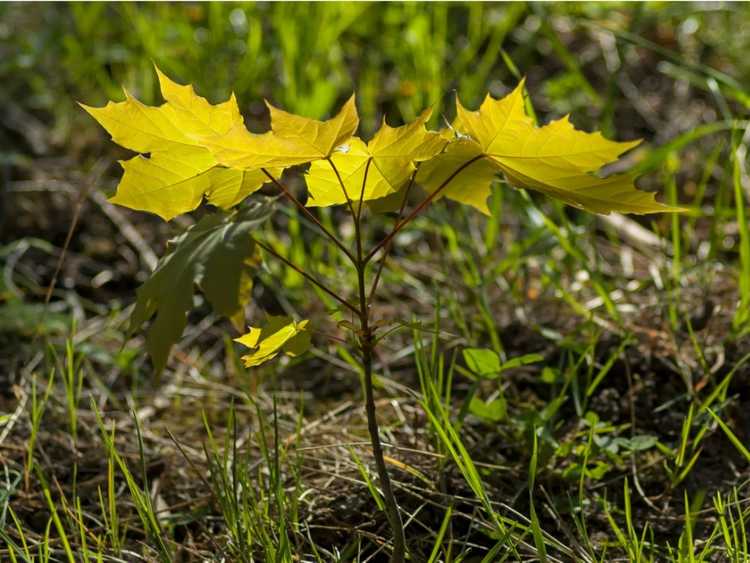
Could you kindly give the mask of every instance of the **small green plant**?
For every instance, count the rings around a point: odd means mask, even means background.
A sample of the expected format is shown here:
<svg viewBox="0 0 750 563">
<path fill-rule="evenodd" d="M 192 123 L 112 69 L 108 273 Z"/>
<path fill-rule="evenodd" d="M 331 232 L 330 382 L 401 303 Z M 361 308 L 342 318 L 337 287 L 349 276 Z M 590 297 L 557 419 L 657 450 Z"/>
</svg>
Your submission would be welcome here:
<svg viewBox="0 0 750 563">
<path fill-rule="evenodd" d="M 141 154 L 121 163 L 124 173 L 112 202 L 131 208 L 154 213 L 168 221 L 205 203 L 221 209 L 206 216 L 175 239 L 149 279 L 139 288 L 131 322 L 131 332 L 153 318 L 145 341 L 157 373 L 166 366 L 170 349 L 184 331 L 196 284 L 216 311 L 232 320 L 237 328 L 244 326 L 244 306 L 249 300 L 252 276 L 264 254 L 280 260 L 338 303 L 342 311 L 358 321 L 340 323 L 351 332 L 361 363 L 369 432 L 385 510 L 393 536 L 391 561 L 404 562 L 407 550 L 403 525 L 386 466 L 379 434 L 373 390 L 373 356 L 378 343 L 388 330 L 373 317 L 371 308 L 386 261 L 400 232 L 434 201 L 446 197 L 489 214 L 487 201 L 493 181 L 500 175 L 512 186 L 539 191 L 588 212 L 656 213 L 680 210 L 654 201 L 654 195 L 636 190 L 632 174 L 601 176 L 596 172 L 639 142 L 612 142 L 597 133 L 578 132 L 566 117 L 539 128 L 528 114 L 523 80 L 507 97 L 497 100 L 488 96 L 477 111 L 469 111 L 457 101 L 455 122 L 438 132 L 426 129 L 432 111 L 426 110 L 413 122 L 394 128 L 385 122 L 368 142 L 355 135 L 360 122 L 353 95 L 333 118 L 322 122 L 288 113 L 269 104 L 271 130 L 261 134 L 248 132 L 234 96 L 215 106 L 196 94 L 191 86 L 178 85 L 156 69 L 165 103 L 156 107 L 146 106 L 126 92 L 125 102 L 111 102 L 101 108 L 82 106 L 124 147 Z M 278 198 L 256 197 L 254 203 L 244 201 L 267 183 L 293 204 L 350 264 L 357 281 L 353 291 L 319 279 L 258 237 Z M 243 358 L 247 366 L 256 366 L 281 354 L 301 355 L 311 343 L 308 321 L 276 316 L 236 340 L 253 350 Z M 349 245 L 339 231 L 310 208 L 345 205 L 353 226 L 353 245 Z M 369 246 L 368 214 L 395 212 L 395 224 L 382 239 Z M 281 177 L 286 168 L 309 164 L 304 176 L 308 193 L 304 204 Z M 421 201 L 407 211 L 410 199 L 420 189 Z M 461 442 L 453 435 L 446 437 L 448 447 Z"/>
</svg>

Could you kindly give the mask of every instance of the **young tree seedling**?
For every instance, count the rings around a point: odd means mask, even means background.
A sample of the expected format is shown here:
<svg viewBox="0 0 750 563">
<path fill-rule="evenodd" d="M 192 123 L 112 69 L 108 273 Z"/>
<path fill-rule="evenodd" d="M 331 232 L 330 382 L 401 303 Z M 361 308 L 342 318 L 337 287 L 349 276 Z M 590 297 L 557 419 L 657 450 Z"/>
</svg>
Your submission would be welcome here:
<svg viewBox="0 0 750 563">
<path fill-rule="evenodd" d="M 156 214 L 168 221 L 205 203 L 223 210 L 208 214 L 176 239 L 149 279 L 139 289 L 130 322 L 131 332 L 153 318 L 145 341 L 157 373 L 166 366 L 170 349 L 183 333 L 196 285 L 213 308 L 241 328 L 259 252 L 280 260 L 331 297 L 359 323 L 350 325 L 361 361 L 369 435 L 386 513 L 392 534 L 391 562 L 404 562 L 407 552 L 404 529 L 386 466 L 378 428 L 373 389 L 373 356 L 379 339 L 370 306 L 376 296 L 382 270 L 399 233 L 435 200 L 449 198 L 489 215 L 487 203 L 492 181 L 500 174 L 512 186 L 538 191 L 565 203 L 590 212 L 656 213 L 681 211 L 655 201 L 654 194 L 636 190 L 632 174 L 597 175 L 598 171 L 640 142 L 610 142 L 599 133 L 578 132 L 566 117 L 540 127 L 526 114 L 523 81 L 502 100 L 487 96 L 477 111 L 468 110 L 457 100 L 455 121 L 445 130 L 428 131 L 429 108 L 411 123 L 393 128 L 385 122 L 368 142 L 355 135 L 360 124 L 353 95 L 330 120 L 320 121 L 288 113 L 267 103 L 272 129 L 259 135 L 247 130 L 234 95 L 216 106 L 196 94 L 191 85 L 178 85 L 156 68 L 165 104 L 147 107 L 126 92 L 124 102 L 110 102 L 103 108 L 83 106 L 110 134 L 116 143 L 139 154 L 121 163 L 124 171 L 112 203 Z M 310 220 L 319 234 L 350 263 L 357 280 L 355 292 L 323 282 L 275 250 L 256 235 L 274 208 L 273 199 L 256 197 L 253 204 L 243 202 L 268 183 Z M 248 367 L 257 366 L 281 354 L 301 355 L 311 343 L 307 320 L 273 317 L 235 340 L 253 350 L 242 358 Z M 323 224 L 311 208 L 345 205 L 354 227 L 353 248 Z M 396 222 L 386 237 L 368 246 L 365 217 L 377 211 L 396 211 Z M 280 178 L 285 168 L 309 164 L 305 174 L 307 197 L 305 205 Z M 422 201 L 407 211 L 410 196 L 421 189 Z"/>
</svg>

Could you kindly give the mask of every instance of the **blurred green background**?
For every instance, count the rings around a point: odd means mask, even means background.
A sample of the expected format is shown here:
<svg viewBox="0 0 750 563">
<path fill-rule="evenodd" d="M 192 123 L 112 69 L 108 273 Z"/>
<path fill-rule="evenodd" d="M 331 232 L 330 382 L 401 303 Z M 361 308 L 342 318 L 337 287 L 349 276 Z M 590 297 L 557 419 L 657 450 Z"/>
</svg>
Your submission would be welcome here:
<svg viewBox="0 0 750 563">
<path fill-rule="evenodd" d="M 76 100 L 102 105 L 107 99 L 122 99 L 121 85 L 149 104 L 159 100 L 152 61 L 181 81 L 194 83 L 199 92 L 216 101 L 235 91 L 246 114 L 263 120 L 263 96 L 294 112 L 321 117 L 355 89 L 366 133 L 371 132 L 383 112 L 393 120 L 412 119 L 424 106 L 448 107 L 455 89 L 468 104 L 476 104 L 487 91 L 499 96 L 522 75 L 528 75 L 530 90 L 542 113 L 572 113 L 582 128 L 596 123 L 606 133 L 651 135 L 657 131 L 661 100 L 653 100 L 678 77 L 711 98 L 716 96 L 745 105 L 749 102 L 741 86 L 750 71 L 747 53 L 750 46 L 749 6 L 745 3 L 538 3 L 342 3 L 157 3 L 3 4 L 0 8 L 0 104 L 18 104 L 55 128 L 53 142 L 66 143 L 94 124 L 73 105 Z M 711 104 L 717 113 L 725 110 L 719 102 Z"/>
<path fill-rule="evenodd" d="M 251 129 L 262 131 L 269 125 L 263 97 L 288 110 L 319 118 L 327 117 L 355 90 L 365 136 L 370 135 L 384 116 L 393 124 L 412 119 L 427 106 L 434 106 L 433 127 L 452 119 L 456 93 L 468 107 L 476 107 L 486 93 L 501 97 L 525 75 L 536 114 L 541 123 L 568 113 L 578 128 L 600 131 L 614 140 L 644 139 L 644 145 L 629 154 L 622 165 L 643 173 L 639 186 L 660 192 L 660 198 L 692 207 L 693 212 L 676 224 L 668 217 L 637 219 L 661 235 L 678 233 L 685 259 L 695 265 L 701 255 L 734 263 L 739 259 L 740 237 L 732 187 L 732 152 L 739 142 L 749 106 L 750 4 L 744 3 L 341 3 L 0 3 L 0 239 L 7 241 L 36 240 L 23 259 L 35 262 L 26 298 L 38 299 L 54 273 L 56 248 L 63 246 L 77 201 L 87 191 L 111 193 L 121 173 L 114 160 L 128 157 L 75 102 L 97 105 L 124 98 L 123 87 L 146 103 L 160 103 L 154 62 L 177 81 L 194 84 L 198 92 L 217 103 L 234 91 Z M 96 274 L 117 264 L 118 270 L 104 286 L 91 289 L 90 296 L 99 304 L 124 295 L 129 302 L 135 281 L 143 280 L 145 262 L 125 257 L 121 239 L 113 239 L 111 221 L 90 210 L 88 195 L 71 249 L 93 260 L 90 266 L 68 265 L 63 273 L 80 292 Z M 150 245 L 161 249 L 172 228 L 149 216 L 122 210 Z M 565 210 L 576 225 L 594 225 L 597 219 Z M 504 190 L 510 201 L 524 206 L 518 193 Z M 510 206 L 502 218 L 524 221 Z M 17 243 L 3 251 L 2 259 L 16 251 Z M 9 294 L 1 282 L 0 297 Z M 554 204 L 539 200 L 545 210 Z"/>
</svg>

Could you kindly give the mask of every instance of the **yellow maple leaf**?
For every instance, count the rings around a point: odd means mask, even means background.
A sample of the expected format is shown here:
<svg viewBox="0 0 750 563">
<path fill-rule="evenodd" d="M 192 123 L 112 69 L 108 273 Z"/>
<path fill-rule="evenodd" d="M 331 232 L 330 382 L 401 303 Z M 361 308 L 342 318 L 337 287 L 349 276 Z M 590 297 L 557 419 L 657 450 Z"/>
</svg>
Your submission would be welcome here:
<svg viewBox="0 0 750 563">
<path fill-rule="evenodd" d="M 351 138 L 359 124 L 354 95 L 352 95 L 336 116 L 326 121 L 320 121 L 295 115 L 276 108 L 266 101 L 271 117 L 271 131 L 261 134 L 252 133 L 242 124 L 237 124 L 230 130 L 222 134 L 204 137 L 202 141 L 210 150 L 218 162 L 226 166 L 248 170 L 257 170 L 270 167 L 286 167 L 305 163 L 329 157 L 337 147 Z"/>
<path fill-rule="evenodd" d="M 167 220 L 196 208 L 205 196 L 214 205 L 225 208 L 233 206 L 260 187 L 268 178 L 261 172 L 247 172 L 218 167 L 217 161 L 200 140 L 204 136 L 222 134 L 244 123 L 233 94 L 227 102 L 214 105 L 196 94 L 191 85 L 183 86 L 172 81 L 157 68 L 161 90 L 166 103 L 156 107 L 144 105 L 125 91 L 126 99 L 122 102 L 111 102 L 100 108 L 80 105 L 109 132 L 115 142 L 126 148 L 143 154 L 120 163 L 125 171 L 111 202 L 134 209 L 152 212 Z"/>
<path fill-rule="evenodd" d="M 261 328 L 250 327 L 249 332 L 242 336 L 235 339 L 235 341 L 247 347 L 256 349 L 255 351 L 242 357 L 245 367 L 251 367 L 260 365 L 276 357 L 279 353 L 283 352 L 291 356 L 301 355 L 309 347 L 310 341 L 309 333 L 305 332 L 308 321 L 304 320 L 298 322 L 289 317 L 281 316 L 273 316 L 268 319 L 267 324 Z"/>
<path fill-rule="evenodd" d="M 312 163 L 306 177 L 310 197 L 306 205 L 320 207 L 346 203 L 347 197 L 353 201 L 369 201 L 385 197 L 396 192 L 407 183 L 416 168 L 415 163 L 429 160 L 441 151 L 447 142 L 439 133 L 426 130 L 425 124 L 431 115 L 431 110 L 426 110 L 414 122 L 398 127 L 391 127 L 384 120 L 380 128 L 367 144 L 355 136 L 331 155 L 331 162 L 317 161 Z M 336 173 L 340 174 L 346 193 L 342 188 Z"/>
<path fill-rule="evenodd" d="M 481 155 L 451 180 L 441 191 L 440 195 L 470 204 L 487 213 L 486 201 L 494 174 L 492 168 L 504 174 L 509 183 L 517 187 L 539 191 L 566 203 L 589 211 L 606 214 L 612 211 L 641 214 L 681 210 L 655 201 L 655 194 L 636 190 L 633 175 L 617 175 L 604 178 L 595 175 L 603 167 L 640 142 L 616 142 L 605 139 L 599 132 L 587 133 L 574 129 L 567 116 L 542 127 L 536 127 L 532 119 L 524 113 L 523 80 L 507 97 L 497 100 L 487 96 L 477 111 L 468 111 L 457 100 L 457 117 L 453 125 L 459 137 L 445 152 L 429 163 L 416 179 L 429 191 L 436 191 L 460 164 Z"/>
<path fill-rule="evenodd" d="M 489 195 L 491 182 L 497 175 L 499 171 L 497 166 L 486 158 L 480 146 L 472 140 L 463 140 L 459 139 L 448 145 L 444 152 L 421 166 L 415 181 L 429 192 L 433 192 L 444 185 L 436 199 L 444 197 L 472 206 L 484 214 L 490 213 L 486 202 Z"/>
</svg>

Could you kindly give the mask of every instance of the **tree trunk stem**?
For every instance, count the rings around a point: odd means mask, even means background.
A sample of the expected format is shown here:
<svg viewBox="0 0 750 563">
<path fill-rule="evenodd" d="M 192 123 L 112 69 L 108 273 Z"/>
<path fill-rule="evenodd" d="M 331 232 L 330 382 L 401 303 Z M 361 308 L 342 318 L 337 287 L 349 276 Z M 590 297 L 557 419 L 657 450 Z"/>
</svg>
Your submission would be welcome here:
<svg viewBox="0 0 750 563">
<path fill-rule="evenodd" d="M 359 260 L 357 269 L 359 290 L 360 312 L 360 342 L 363 366 L 366 412 L 373 453 L 374 458 L 384 502 L 386 515 L 391 529 L 393 542 L 393 548 L 390 563 L 404 563 L 406 554 L 406 543 L 404 529 L 399 510 L 393 491 L 390 479 L 385 462 L 382 446 L 380 440 L 373 389 L 373 360 L 374 336 L 369 323 L 369 310 L 366 289 L 365 271 L 366 265 L 361 259 L 361 247 L 358 253 Z"/>
<path fill-rule="evenodd" d="M 364 371 L 364 381 L 367 418 L 373 453 L 384 501 L 386 514 L 393 536 L 393 550 L 390 563 L 401 563 L 405 562 L 406 544 L 403 525 L 385 462 L 382 446 L 380 441 L 373 390 L 372 377 L 372 335 L 368 330 L 362 337 L 362 355 Z"/>
</svg>

